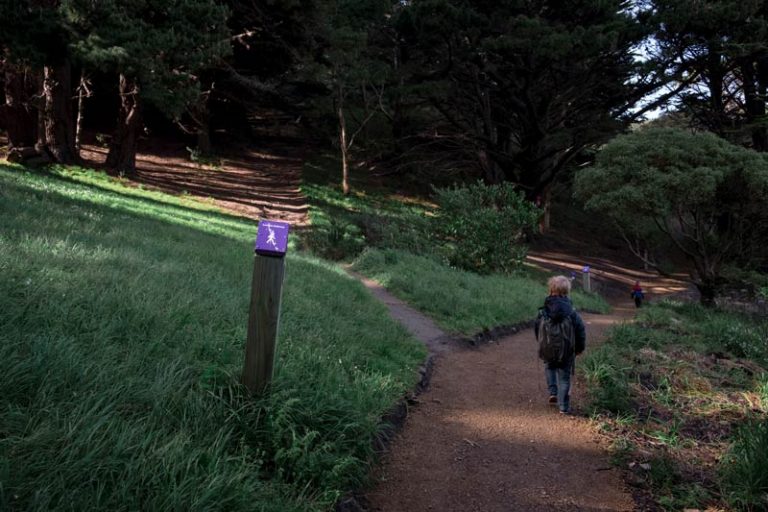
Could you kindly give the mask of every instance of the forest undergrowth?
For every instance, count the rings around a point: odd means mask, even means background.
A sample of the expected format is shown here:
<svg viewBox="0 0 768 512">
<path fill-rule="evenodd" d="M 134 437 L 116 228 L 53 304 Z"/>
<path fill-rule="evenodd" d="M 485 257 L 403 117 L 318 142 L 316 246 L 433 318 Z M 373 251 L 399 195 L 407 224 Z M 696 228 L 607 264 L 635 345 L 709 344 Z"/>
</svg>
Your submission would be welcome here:
<svg viewBox="0 0 768 512">
<path fill-rule="evenodd" d="M 288 257 L 275 379 L 269 395 L 250 399 L 239 382 L 245 342 L 255 223 L 182 198 L 130 187 L 96 172 L 70 168 L 34 172 L 20 166 L 4 165 L 0 167 L 0 302 L 0 492 L 0 510 L 243 510 L 286 511 L 328 510 L 343 493 L 362 484 L 375 457 L 372 441 L 382 427 L 380 419 L 416 382 L 425 351 L 362 286 L 335 265 L 291 249 Z"/>
<path fill-rule="evenodd" d="M 768 355 L 768 323 L 755 317 L 705 309 L 697 305 L 667 301 L 641 309 L 636 321 L 616 327 L 605 343 L 587 354 L 580 371 L 590 398 L 590 409 L 599 430 L 611 439 L 613 462 L 626 470 L 630 485 L 648 491 L 665 510 L 708 508 L 756 511 L 768 509 Z"/>
</svg>

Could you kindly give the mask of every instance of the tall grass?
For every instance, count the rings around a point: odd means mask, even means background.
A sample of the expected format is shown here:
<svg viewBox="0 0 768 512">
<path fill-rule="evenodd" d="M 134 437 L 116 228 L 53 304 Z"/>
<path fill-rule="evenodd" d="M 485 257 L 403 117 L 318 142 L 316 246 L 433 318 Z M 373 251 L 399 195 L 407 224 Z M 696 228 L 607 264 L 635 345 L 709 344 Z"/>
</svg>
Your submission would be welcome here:
<svg viewBox="0 0 768 512">
<path fill-rule="evenodd" d="M 435 319 L 437 323 L 448 330 L 465 334 L 474 334 L 486 328 L 512 324 L 534 318 L 546 295 L 546 283 L 523 276 L 497 275 L 483 276 L 470 272 L 449 267 L 433 259 L 413 255 L 403 251 L 368 249 L 353 264 L 354 269 L 378 281 L 393 293 Z M 608 311 L 608 305 L 597 296 L 574 292 L 573 301 L 577 309 Z"/>
<path fill-rule="evenodd" d="M 631 404 L 630 391 L 626 375 L 628 369 L 627 365 L 616 348 L 608 346 L 587 352 L 580 366 L 580 370 L 585 376 L 590 399 L 590 406 L 593 411 L 607 411 L 617 414 L 627 413 L 630 409 Z"/>
<path fill-rule="evenodd" d="M 320 158 L 315 162 L 306 164 L 303 170 L 302 190 L 310 204 L 309 213 L 313 228 L 303 237 L 303 242 L 315 253 L 334 260 L 351 260 L 367 246 L 382 246 L 398 248 L 407 248 L 413 252 L 429 251 L 434 249 L 430 236 L 424 236 L 429 216 L 435 207 L 426 201 L 401 195 L 395 191 L 373 183 L 368 175 L 362 181 L 354 171 L 351 191 L 348 195 L 342 194 L 338 162 L 334 159 Z"/>
<path fill-rule="evenodd" d="M 666 302 L 660 306 L 644 309 L 639 318 L 644 326 L 664 330 L 675 333 L 689 345 L 700 351 L 723 352 L 735 357 L 747 358 L 762 363 L 768 364 L 768 322 L 758 322 L 756 318 L 731 312 L 707 309 L 697 304 Z"/>
<path fill-rule="evenodd" d="M 347 489 L 364 479 L 372 454 L 371 440 L 382 414 L 417 379 L 415 369 L 425 352 L 357 283 L 335 267 L 298 253 L 288 256 L 276 374 L 272 394 L 256 400 L 246 397 L 238 383 L 243 357 L 255 224 L 168 196 L 129 188 L 88 171 L 59 169 L 55 175 L 34 173 L 17 166 L 0 165 L 0 454 L 0 510 L 325 510 Z"/>
<path fill-rule="evenodd" d="M 768 358 L 768 324 L 740 314 L 701 308 L 697 305 L 663 302 L 642 308 L 635 323 L 616 327 L 606 342 L 588 354 L 580 368 L 585 378 L 593 412 L 618 414 L 620 418 L 635 418 L 629 423 L 602 416 L 603 424 L 612 425 L 617 446 L 625 446 L 623 457 L 646 462 L 647 472 L 641 475 L 664 510 L 678 510 L 727 504 L 729 509 L 753 511 L 768 510 L 768 428 L 764 418 L 768 403 L 764 365 Z M 719 468 L 701 463 L 714 455 L 722 455 Z"/>
<path fill-rule="evenodd" d="M 768 510 L 768 420 L 754 420 L 746 424 L 739 430 L 729 451 L 721 461 L 720 466 L 721 479 L 724 494 L 730 505 L 739 510 L 754 511 L 763 511 Z"/>
</svg>

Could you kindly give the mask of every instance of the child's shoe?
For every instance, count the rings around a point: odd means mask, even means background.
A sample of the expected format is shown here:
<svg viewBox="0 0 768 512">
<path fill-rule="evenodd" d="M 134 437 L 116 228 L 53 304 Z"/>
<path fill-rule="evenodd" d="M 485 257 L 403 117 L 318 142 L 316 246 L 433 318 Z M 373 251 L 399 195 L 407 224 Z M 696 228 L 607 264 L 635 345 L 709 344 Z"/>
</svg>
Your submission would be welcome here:
<svg viewBox="0 0 768 512">
<path fill-rule="evenodd" d="M 556 404 L 557 402 L 557 396 L 555 395 L 550 395 L 548 399 L 548 403 L 551 404 Z"/>
</svg>

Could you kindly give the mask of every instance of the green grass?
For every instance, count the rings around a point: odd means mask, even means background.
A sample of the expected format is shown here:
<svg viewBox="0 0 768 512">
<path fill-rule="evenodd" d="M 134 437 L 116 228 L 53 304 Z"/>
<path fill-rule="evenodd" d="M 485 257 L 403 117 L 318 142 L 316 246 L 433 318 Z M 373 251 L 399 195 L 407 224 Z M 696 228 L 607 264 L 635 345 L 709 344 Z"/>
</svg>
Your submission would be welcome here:
<svg viewBox="0 0 768 512">
<path fill-rule="evenodd" d="M 309 214 L 313 229 L 304 237 L 305 245 L 322 256 L 337 260 L 351 260 L 367 246 L 388 246 L 421 251 L 428 249 L 429 239 L 420 234 L 435 206 L 430 202 L 398 191 L 380 184 L 374 184 L 372 179 L 357 172 L 351 172 L 351 193 L 345 196 L 341 191 L 339 163 L 333 158 L 321 157 L 304 165 L 302 177 L 302 190 L 310 205 Z"/>
<path fill-rule="evenodd" d="M 727 501 L 738 510 L 768 510 L 768 419 L 759 420 L 751 421 L 740 428 L 736 435 L 735 440 L 729 451 L 721 462 L 720 469 L 723 491 Z"/>
<path fill-rule="evenodd" d="M 739 510 L 765 510 L 768 439 L 765 420 L 768 410 L 765 364 L 768 360 L 768 323 L 756 321 L 754 317 L 703 308 L 693 304 L 664 302 L 641 309 L 636 323 L 616 327 L 606 342 L 586 355 L 579 371 L 585 379 L 592 410 L 613 440 L 617 460 L 641 462 L 651 469 L 640 474 L 664 510 L 729 506 Z M 726 453 L 725 449 L 730 442 L 733 447 Z M 722 460 L 718 471 L 717 458 Z"/>
<path fill-rule="evenodd" d="M 431 317 L 446 330 L 471 336 L 487 328 L 513 324 L 534 318 L 546 294 L 545 282 L 549 275 L 506 275 L 496 274 L 483 276 L 454 268 L 444 263 L 447 259 L 445 248 L 435 239 L 428 221 L 438 206 L 417 196 L 374 183 L 370 177 L 352 173 L 352 192 L 347 197 L 342 194 L 339 180 L 340 174 L 333 167 L 333 159 L 321 158 L 304 166 L 302 190 L 309 199 L 312 228 L 305 242 L 314 251 L 330 258 L 352 261 L 355 270 L 378 281 L 391 292 Z M 573 297 L 577 309 L 606 313 L 610 308 L 602 298 L 575 291 Z"/>
<path fill-rule="evenodd" d="M 354 262 L 353 269 L 376 280 L 397 296 L 433 318 L 440 326 L 449 331 L 472 335 L 484 329 L 504 325 L 510 325 L 534 318 L 546 295 L 545 281 L 535 280 L 524 276 L 496 275 L 484 276 L 452 268 L 432 259 L 394 250 L 368 249 Z M 575 308 L 602 311 L 608 311 L 608 305 L 599 297 L 576 292 L 573 297 Z"/>
<path fill-rule="evenodd" d="M 383 306 L 373 301 L 363 287 L 334 266 L 295 252 L 288 256 L 275 382 L 270 396 L 250 400 L 238 384 L 244 349 L 255 224 L 179 198 L 129 187 L 94 172 L 59 168 L 50 173 L 31 172 L 19 166 L 0 165 L 0 470 L 0 510 L 327 510 L 342 492 L 362 482 L 372 459 L 372 437 L 380 427 L 379 418 L 415 381 L 425 350 L 388 317 Z"/>
</svg>

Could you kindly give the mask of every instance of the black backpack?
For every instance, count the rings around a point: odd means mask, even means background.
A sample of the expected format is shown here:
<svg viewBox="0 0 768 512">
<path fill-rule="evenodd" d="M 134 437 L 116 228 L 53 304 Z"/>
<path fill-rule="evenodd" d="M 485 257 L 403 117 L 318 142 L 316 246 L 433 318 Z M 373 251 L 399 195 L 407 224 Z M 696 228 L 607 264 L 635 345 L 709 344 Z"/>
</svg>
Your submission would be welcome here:
<svg viewBox="0 0 768 512">
<path fill-rule="evenodd" d="M 575 333 L 573 324 L 570 315 L 566 317 L 561 321 L 555 322 L 547 315 L 546 310 L 542 308 L 537 319 L 538 328 L 539 358 L 548 364 L 557 365 L 561 365 L 571 357 L 575 350 Z"/>
</svg>

